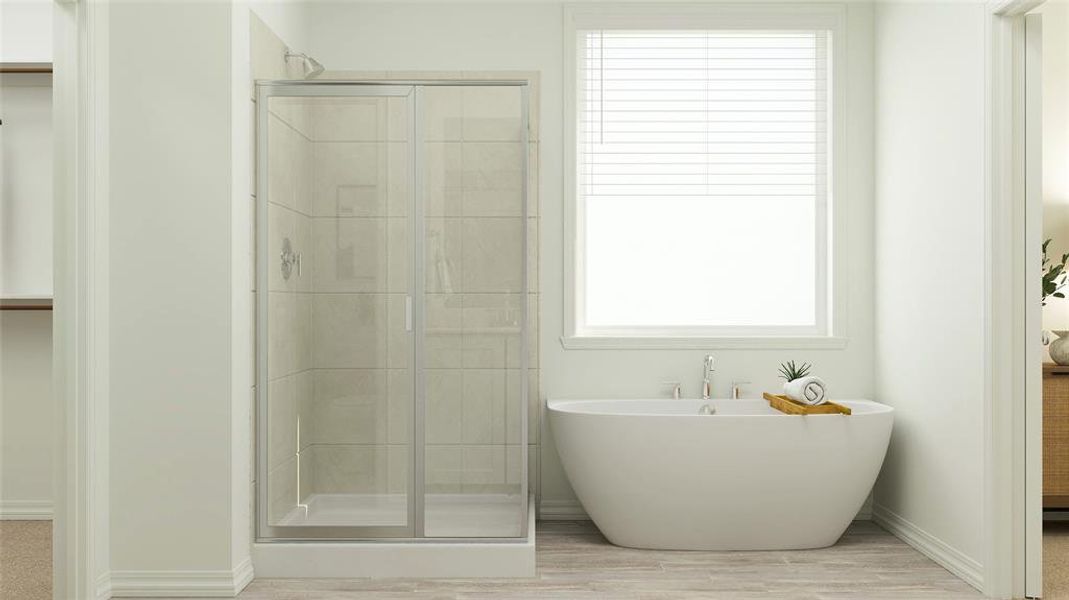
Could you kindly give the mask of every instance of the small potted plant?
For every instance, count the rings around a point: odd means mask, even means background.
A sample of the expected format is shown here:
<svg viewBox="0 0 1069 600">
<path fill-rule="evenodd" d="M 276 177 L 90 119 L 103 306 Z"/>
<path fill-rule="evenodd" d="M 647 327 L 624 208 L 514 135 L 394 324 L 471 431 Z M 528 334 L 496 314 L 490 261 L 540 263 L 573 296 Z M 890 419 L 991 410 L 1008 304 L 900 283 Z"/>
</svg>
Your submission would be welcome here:
<svg viewBox="0 0 1069 600">
<path fill-rule="evenodd" d="M 786 392 L 787 385 L 792 381 L 806 377 L 809 373 L 812 366 L 808 363 L 804 363 L 799 366 L 793 360 L 781 364 L 779 369 L 780 375 L 785 381 L 784 387 Z"/>
</svg>

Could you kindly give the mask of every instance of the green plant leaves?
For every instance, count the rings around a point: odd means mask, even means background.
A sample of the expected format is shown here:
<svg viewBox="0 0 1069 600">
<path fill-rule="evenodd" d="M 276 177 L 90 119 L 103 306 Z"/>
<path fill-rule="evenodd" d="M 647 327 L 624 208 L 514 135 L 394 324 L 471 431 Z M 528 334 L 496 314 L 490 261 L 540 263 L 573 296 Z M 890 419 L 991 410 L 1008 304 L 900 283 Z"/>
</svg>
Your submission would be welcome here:
<svg viewBox="0 0 1069 600">
<path fill-rule="evenodd" d="M 804 363 L 800 366 L 796 365 L 793 360 L 781 364 L 779 370 L 781 374 L 780 377 L 789 382 L 804 377 L 809 374 L 811 366 L 809 363 Z"/>
<path fill-rule="evenodd" d="M 1042 260 L 1041 264 L 1042 274 L 1042 304 L 1046 306 L 1046 302 L 1050 297 L 1064 299 L 1064 294 L 1060 291 L 1067 283 L 1069 276 L 1066 271 L 1067 264 L 1069 264 L 1069 253 L 1063 254 L 1059 263 L 1053 263 L 1047 255 L 1047 251 L 1052 239 L 1048 238 L 1042 244 Z"/>
</svg>

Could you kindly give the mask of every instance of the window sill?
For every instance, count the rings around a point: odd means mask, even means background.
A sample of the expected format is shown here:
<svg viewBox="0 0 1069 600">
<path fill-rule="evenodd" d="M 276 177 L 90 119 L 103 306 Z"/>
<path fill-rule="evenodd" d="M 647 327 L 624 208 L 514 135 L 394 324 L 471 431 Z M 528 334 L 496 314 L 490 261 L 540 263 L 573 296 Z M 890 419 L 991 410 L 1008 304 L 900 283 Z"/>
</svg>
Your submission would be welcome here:
<svg viewBox="0 0 1069 600">
<path fill-rule="evenodd" d="M 845 337 L 825 336 L 766 337 L 620 337 L 598 336 L 562 336 L 560 340 L 562 347 L 569 350 L 620 349 L 642 350 L 647 349 L 834 349 L 845 349 L 849 340 Z"/>
</svg>

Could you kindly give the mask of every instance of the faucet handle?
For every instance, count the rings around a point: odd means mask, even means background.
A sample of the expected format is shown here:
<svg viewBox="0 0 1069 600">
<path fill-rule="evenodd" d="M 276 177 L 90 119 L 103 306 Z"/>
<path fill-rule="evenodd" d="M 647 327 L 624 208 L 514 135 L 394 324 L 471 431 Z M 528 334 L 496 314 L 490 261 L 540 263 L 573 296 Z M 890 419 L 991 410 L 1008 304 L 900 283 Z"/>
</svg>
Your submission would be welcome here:
<svg viewBox="0 0 1069 600">
<path fill-rule="evenodd" d="M 731 393 L 733 399 L 740 399 L 741 389 L 743 385 L 747 385 L 751 383 L 750 381 L 731 381 Z"/>
<path fill-rule="evenodd" d="M 682 395 L 681 388 L 681 383 L 677 382 L 662 382 L 662 388 L 666 393 L 670 393 L 672 398 L 676 400 L 681 399 Z"/>
</svg>

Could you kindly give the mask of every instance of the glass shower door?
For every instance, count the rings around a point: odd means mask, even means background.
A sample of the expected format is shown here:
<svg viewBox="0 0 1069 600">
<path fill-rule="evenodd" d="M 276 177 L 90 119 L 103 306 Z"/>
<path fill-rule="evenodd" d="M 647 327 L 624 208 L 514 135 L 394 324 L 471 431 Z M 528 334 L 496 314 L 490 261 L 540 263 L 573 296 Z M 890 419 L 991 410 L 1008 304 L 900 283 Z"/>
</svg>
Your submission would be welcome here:
<svg viewBox="0 0 1069 600">
<path fill-rule="evenodd" d="M 258 101 L 260 138 L 258 283 L 267 287 L 258 293 L 261 345 L 258 369 L 260 459 L 258 468 L 260 537 L 333 538 L 414 537 L 414 455 L 411 449 L 414 437 L 413 210 L 414 107 L 412 86 L 261 85 Z"/>
<path fill-rule="evenodd" d="M 261 539 L 518 538 L 527 534 L 527 452 L 531 298 L 528 274 L 530 220 L 527 202 L 527 90 L 523 84 L 484 82 L 398 85 L 327 82 L 280 82 L 258 86 L 257 263 L 257 537 Z"/>
</svg>

